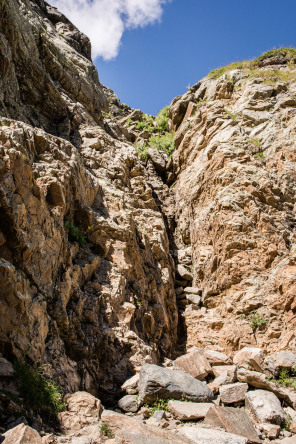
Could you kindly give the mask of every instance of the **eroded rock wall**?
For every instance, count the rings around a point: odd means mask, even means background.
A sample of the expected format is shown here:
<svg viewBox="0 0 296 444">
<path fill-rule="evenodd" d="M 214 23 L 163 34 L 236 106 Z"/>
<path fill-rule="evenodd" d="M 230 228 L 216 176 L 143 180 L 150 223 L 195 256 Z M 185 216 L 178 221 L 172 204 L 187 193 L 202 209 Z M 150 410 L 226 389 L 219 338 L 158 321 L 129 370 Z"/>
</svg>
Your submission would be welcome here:
<svg viewBox="0 0 296 444">
<path fill-rule="evenodd" d="M 174 234 L 179 249 L 192 245 L 194 285 L 202 290 L 202 308 L 194 311 L 190 305 L 184 312 L 188 336 L 188 348 L 192 345 L 218 347 L 229 352 L 247 345 L 256 345 L 270 351 L 295 348 L 295 289 L 296 282 L 295 229 L 296 225 L 295 208 L 296 189 L 295 184 L 296 173 L 295 164 L 296 95 L 295 70 L 292 66 L 281 65 L 254 70 L 236 70 L 228 72 L 217 79 L 206 78 L 197 84 L 185 95 L 174 100 L 171 107 L 171 116 L 176 135 L 176 150 L 173 157 L 177 180 L 175 184 L 177 229 Z M 252 326 L 252 315 L 262 320 L 264 324 Z M 266 69 L 274 69 L 274 77 L 266 81 Z"/>
<path fill-rule="evenodd" d="M 174 288 L 174 263 L 169 253 L 169 242 L 164 219 L 144 174 L 144 168 L 132 146 L 126 140 L 117 123 L 106 133 L 101 111 L 109 107 L 90 58 L 90 42 L 64 16 L 44 2 L 10 0 L 1 3 L 0 21 L 1 33 L 1 54 L 0 187 L 0 274 L 1 278 L 0 299 L 0 353 L 10 359 L 27 357 L 34 365 L 49 364 L 50 371 L 68 393 L 83 389 L 98 395 L 106 402 L 119 395 L 121 383 L 143 362 L 157 362 L 174 352 L 178 318 Z M 80 233 L 76 243 L 73 238 L 73 226 Z"/>
<path fill-rule="evenodd" d="M 97 71 L 91 61 L 91 46 L 88 38 L 83 34 L 60 12 L 42 0 L 2 0 L 0 6 L 0 115 L 14 119 L 20 120 L 72 141 L 77 145 L 79 141 L 79 125 L 83 122 L 90 125 L 95 125 L 101 123 L 101 110 L 108 110 L 108 103 L 100 85 Z"/>
</svg>

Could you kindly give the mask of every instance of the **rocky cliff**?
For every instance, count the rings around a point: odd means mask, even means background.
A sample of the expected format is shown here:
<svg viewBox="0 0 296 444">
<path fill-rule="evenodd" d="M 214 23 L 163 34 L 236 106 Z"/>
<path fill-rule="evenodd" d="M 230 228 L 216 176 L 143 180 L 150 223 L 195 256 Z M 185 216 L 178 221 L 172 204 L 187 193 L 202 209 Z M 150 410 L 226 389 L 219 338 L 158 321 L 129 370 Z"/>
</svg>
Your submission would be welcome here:
<svg viewBox="0 0 296 444">
<path fill-rule="evenodd" d="M 201 288 L 203 309 L 196 311 L 189 307 L 184 312 L 188 333 L 188 345 L 214 346 L 230 352 L 250 344 L 259 346 L 268 351 L 283 349 L 295 349 L 295 286 L 296 282 L 295 229 L 296 224 L 295 189 L 296 71 L 294 67 L 295 51 L 283 55 L 263 56 L 253 63 L 238 63 L 213 73 L 197 84 L 184 96 L 173 101 L 171 108 L 171 113 L 176 135 L 176 150 L 173 156 L 175 173 L 177 177 L 175 185 L 177 230 L 174 235 L 179 249 L 192 244 L 194 284 Z"/>
<path fill-rule="evenodd" d="M 89 41 L 58 11 L 42 1 L 1 1 L 0 17 L 1 39 L 1 116 L 0 134 L 1 154 L 0 217 L 1 333 L 1 353 L 10 359 L 27 357 L 31 363 L 50 364 L 52 373 L 67 391 L 82 389 L 110 398 L 117 396 L 120 385 L 142 362 L 156 362 L 173 353 L 176 341 L 178 317 L 174 287 L 174 262 L 169 253 L 169 243 L 165 222 L 149 182 L 145 177 L 144 168 L 135 150 L 124 136 L 129 132 L 115 123 L 104 122 L 109 134 L 105 131 L 102 111 L 108 111 L 108 102 L 91 61 Z"/>
<path fill-rule="evenodd" d="M 9 360 L 26 358 L 32 365 L 48 364 L 51 373 L 68 393 L 85 389 L 109 403 L 119 396 L 121 384 L 143 363 L 158 363 L 176 356 L 193 345 L 232 353 L 247 345 L 257 345 L 267 352 L 296 348 L 295 313 L 296 257 L 295 178 L 296 74 L 292 51 L 262 58 L 253 65 L 240 64 L 213 73 L 172 102 L 170 109 L 171 127 L 175 134 L 175 153 L 170 157 L 150 147 L 144 157 L 139 156 L 133 145 L 136 140 L 143 144 L 150 134 L 139 131 L 135 122 L 142 119 L 142 113 L 123 105 L 113 93 L 100 84 L 96 70 L 90 59 L 90 42 L 63 15 L 42 0 L 1 0 L 0 5 L 0 210 L 0 353 Z"/>
</svg>

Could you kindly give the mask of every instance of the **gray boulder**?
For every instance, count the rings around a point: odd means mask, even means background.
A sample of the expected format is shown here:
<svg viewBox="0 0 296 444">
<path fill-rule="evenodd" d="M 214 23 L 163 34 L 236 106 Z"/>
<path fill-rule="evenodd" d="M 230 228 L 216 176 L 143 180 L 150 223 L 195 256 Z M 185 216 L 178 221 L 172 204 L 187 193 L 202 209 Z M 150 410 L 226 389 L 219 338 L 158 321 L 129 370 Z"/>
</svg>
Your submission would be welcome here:
<svg viewBox="0 0 296 444">
<path fill-rule="evenodd" d="M 125 412 L 133 412 L 133 413 L 137 412 L 139 407 L 138 404 L 138 396 L 136 395 L 126 395 L 118 401 L 118 407 Z"/>
<path fill-rule="evenodd" d="M 296 366 L 296 355 L 293 353 L 289 351 L 281 351 L 268 356 L 265 360 L 265 364 L 268 369 L 274 376 L 278 376 L 279 373 L 281 369 L 285 369 L 289 370 Z"/>
<path fill-rule="evenodd" d="M 147 402 L 152 402 L 158 399 L 165 399 L 172 398 L 178 400 L 182 398 L 196 402 L 207 401 L 211 401 L 214 397 L 213 393 L 206 385 L 189 374 L 181 370 L 173 370 L 149 364 L 147 364 L 141 367 L 139 383 L 139 406 Z"/>
<path fill-rule="evenodd" d="M 279 400 L 274 393 L 264 390 L 255 390 L 247 393 L 245 399 L 246 409 L 252 413 L 255 417 L 259 423 L 271 423 L 280 425 L 285 418 L 285 414 L 282 408 Z"/>
</svg>

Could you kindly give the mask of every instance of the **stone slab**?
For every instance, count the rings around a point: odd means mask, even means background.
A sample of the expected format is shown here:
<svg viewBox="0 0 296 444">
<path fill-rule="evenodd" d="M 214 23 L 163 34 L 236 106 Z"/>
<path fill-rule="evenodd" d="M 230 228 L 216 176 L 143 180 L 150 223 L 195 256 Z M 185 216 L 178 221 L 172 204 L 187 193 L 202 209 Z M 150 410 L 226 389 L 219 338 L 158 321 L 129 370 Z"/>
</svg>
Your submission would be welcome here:
<svg viewBox="0 0 296 444">
<path fill-rule="evenodd" d="M 200 427 L 188 426 L 184 426 L 181 430 L 179 436 L 183 435 L 193 441 L 193 443 L 202 444 L 247 444 L 248 440 L 246 438 L 233 434 L 228 433 L 220 430 L 210 429 Z"/>
<path fill-rule="evenodd" d="M 230 404 L 240 402 L 245 400 L 245 397 L 248 390 L 248 384 L 246 383 L 236 383 L 232 384 L 222 385 L 219 389 L 222 403 L 226 404 Z"/>
<path fill-rule="evenodd" d="M 180 401 L 176 401 L 170 400 L 168 403 L 168 407 L 171 412 L 175 418 L 186 421 L 187 420 L 194 420 L 201 419 L 205 417 L 208 411 L 213 405 L 213 403 L 197 403 Z"/>
<path fill-rule="evenodd" d="M 256 391 L 251 391 L 246 394 L 245 402 L 246 404 L 246 409 L 249 410 L 260 423 L 271 423 L 279 425 L 281 424 L 285 417 L 285 414 L 282 408 L 279 400 L 275 394 L 271 392 L 264 390 L 254 390 Z"/>
<path fill-rule="evenodd" d="M 208 412 L 205 418 L 205 424 L 207 424 L 219 427 L 223 427 L 227 432 L 242 436 L 248 439 L 249 443 L 259 444 L 261 442 L 255 429 L 250 419 L 246 413 L 241 409 L 234 408 L 230 407 L 225 407 L 213 406 Z"/>
</svg>

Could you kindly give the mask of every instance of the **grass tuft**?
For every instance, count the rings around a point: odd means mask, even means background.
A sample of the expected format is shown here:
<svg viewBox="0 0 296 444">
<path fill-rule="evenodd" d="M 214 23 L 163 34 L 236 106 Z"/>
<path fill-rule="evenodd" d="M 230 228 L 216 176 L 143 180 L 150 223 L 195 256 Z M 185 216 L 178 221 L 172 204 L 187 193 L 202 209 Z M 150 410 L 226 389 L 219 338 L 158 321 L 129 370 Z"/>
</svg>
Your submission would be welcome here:
<svg viewBox="0 0 296 444">
<path fill-rule="evenodd" d="M 174 150 L 174 135 L 171 133 L 165 133 L 167 134 L 153 136 L 149 139 L 148 143 L 148 147 L 156 147 L 159 151 L 163 151 L 165 153 L 169 156 L 171 156 Z"/>
<path fill-rule="evenodd" d="M 101 433 L 104 437 L 107 437 L 111 439 L 115 438 L 115 436 L 112 432 L 112 431 L 108 425 L 104 423 L 102 424 L 101 425 L 101 429 L 100 427 Z"/>
<path fill-rule="evenodd" d="M 72 222 L 68 221 L 66 221 L 64 225 L 68 230 L 68 239 L 71 243 L 72 242 L 76 241 L 81 247 L 85 247 L 86 245 L 86 236 L 80 231 L 78 227 L 75 226 Z"/>
<path fill-rule="evenodd" d="M 63 395 L 60 387 L 56 382 L 45 375 L 44 369 L 43 365 L 35 369 L 24 362 L 16 361 L 14 364 L 16 375 L 21 395 L 29 408 L 33 408 L 40 412 L 52 414 L 57 414 L 57 413 L 65 410 L 65 405 L 62 399 Z"/>
<path fill-rule="evenodd" d="M 160 398 L 162 399 L 157 399 L 157 400 L 150 404 L 145 404 L 144 407 L 149 409 L 150 413 L 150 416 L 152 416 L 156 411 L 161 410 L 168 412 L 169 410 L 168 406 L 168 402 L 171 400 L 173 400 L 173 398 L 168 399 L 164 399 Z"/>
</svg>

